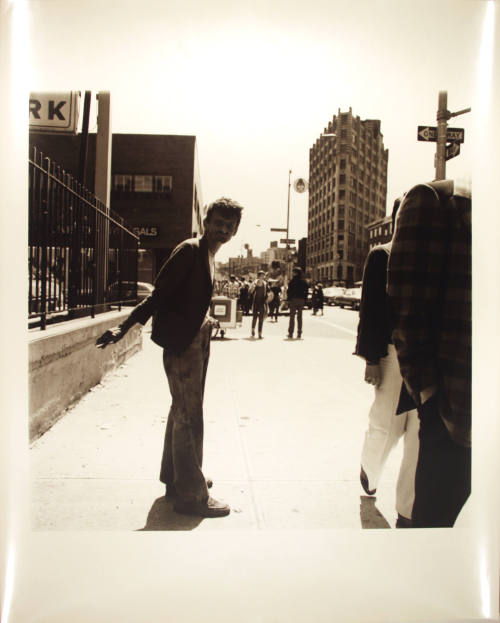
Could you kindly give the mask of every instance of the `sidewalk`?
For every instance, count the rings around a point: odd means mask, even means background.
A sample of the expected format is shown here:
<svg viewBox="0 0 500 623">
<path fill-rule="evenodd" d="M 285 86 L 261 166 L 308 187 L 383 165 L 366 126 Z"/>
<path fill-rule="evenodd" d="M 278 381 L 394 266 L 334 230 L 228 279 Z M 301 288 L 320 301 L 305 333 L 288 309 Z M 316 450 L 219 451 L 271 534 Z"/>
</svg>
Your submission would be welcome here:
<svg viewBox="0 0 500 623">
<path fill-rule="evenodd" d="M 151 342 L 148 327 L 144 329 L 143 350 L 106 378 L 31 447 L 33 483 L 33 528 L 39 530 L 290 530 L 389 528 L 395 526 L 395 485 L 402 448 L 400 443 L 388 461 L 375 497 L 366 497 L 359 483 L 360 454 L 373 390 L 363 382 L 363 362 L 352 354 L 355 338 L 352 330 L 341 328 L 326 317 L 317 318 L 305 313 L 304 340 L 285 340 L 288 319 L 282 316 L 276 324 L 266 320 L 263 340 L 250 339 L 250 318 L 244 317 L 242 328 L 227 331 L 225 338 L 212 340 L 205 399 L 205 436 L 204 473 L 214 479 L 213 496 L 230 504 L 232 510 L 229 517 L 205 520 L 176 514 L 164 494 L 158 475 L 170 395 L 163 369 L 161 349 Z"/>
</svg>

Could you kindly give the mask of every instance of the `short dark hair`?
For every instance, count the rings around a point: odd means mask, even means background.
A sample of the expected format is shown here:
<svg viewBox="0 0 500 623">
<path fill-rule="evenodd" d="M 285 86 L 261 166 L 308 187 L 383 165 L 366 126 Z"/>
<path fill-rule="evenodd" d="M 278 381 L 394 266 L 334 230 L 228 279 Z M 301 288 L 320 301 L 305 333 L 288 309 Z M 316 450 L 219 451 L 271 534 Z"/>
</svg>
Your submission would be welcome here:
<svg viewBox="0 0 500 623">
<path fill-rule="evenodd" d="M 298 274 L 296 275 L 302 276 L 302 270 L 300 266 L 295 266 L 293 269 L 293 273 Z"/>
<path fill-rule="evenodd" d="M 209 204 L 205 211 L 205 216 L 203 222 L 203 226 L 210 220 L 213 213 L 216 210 L 226 218 L 233 218 L 236 223 L 236 232 L 240 224 L 243 207 L 233 200 L 225 197 L 222 197 Z"/>
</svg>

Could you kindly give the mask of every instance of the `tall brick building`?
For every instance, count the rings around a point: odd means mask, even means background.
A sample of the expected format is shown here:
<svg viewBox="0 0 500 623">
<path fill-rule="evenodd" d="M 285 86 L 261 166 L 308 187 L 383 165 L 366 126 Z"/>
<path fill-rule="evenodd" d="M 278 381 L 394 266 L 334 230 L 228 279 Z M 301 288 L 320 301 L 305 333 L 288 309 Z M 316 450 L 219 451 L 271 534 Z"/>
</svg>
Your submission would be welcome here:
<svg viewBox="0 0 500 623">
<path fill-rule="evenodd" d="M 306 261 L 306 274 L 313 280 L 320 280 L 325 284 L 338 284 L 350 286 L 356 281 L 361 280 L 364 261 L 369 248 L 368 223 L 386 216 L 388 150 L 384 148 L 380 120 L 360 120 L 359 116 L 354 116 L 351 109 L 343 114 L 339 109 L 322 133 L 336 136 L 320 136 L 310 150 L 308 226 Z"/>
</svg>

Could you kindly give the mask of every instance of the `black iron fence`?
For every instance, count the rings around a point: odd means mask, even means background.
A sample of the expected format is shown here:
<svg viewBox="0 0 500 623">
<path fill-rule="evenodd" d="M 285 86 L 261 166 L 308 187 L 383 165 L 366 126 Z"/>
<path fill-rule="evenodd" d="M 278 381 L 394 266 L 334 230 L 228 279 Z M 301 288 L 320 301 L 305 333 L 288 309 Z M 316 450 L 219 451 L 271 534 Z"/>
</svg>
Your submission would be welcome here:
<svg viewBox="0 0 500 623">
<path fill-rule="evenodd" d="M 134 304 L 137 297 L 137 266 L 139 238 L 128 229 L 123 219 L 112 212 L 88 190 L 35 147 L 29 160 L 29 269 L 28 282 L 29 324 L 44 329 L 47 323 L 81 316 L 92 315 L 109 310 L 111 305 Z"/>
</svg>

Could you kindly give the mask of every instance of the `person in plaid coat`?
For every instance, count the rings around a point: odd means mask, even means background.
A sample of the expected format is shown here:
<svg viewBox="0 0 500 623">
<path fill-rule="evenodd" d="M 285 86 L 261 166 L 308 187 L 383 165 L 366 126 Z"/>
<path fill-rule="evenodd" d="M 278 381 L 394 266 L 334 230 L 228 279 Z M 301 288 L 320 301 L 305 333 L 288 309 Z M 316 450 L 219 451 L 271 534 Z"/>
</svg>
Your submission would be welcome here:
<svg viewBox="0 0 500 623">
<path fill-rule="evenodd" d="M 452 527 L 470 493 L 471 471 L 471 192 L 455 187 L 451 180 L 416 185 L 406 195 L 401 206 L 388 265 L 388 291 L 393 317 L 393 338 L 403 379 L 410 394 L 417 405 L 420 422 L 419 449 L 415 481 L 415 497 L 412 516 L 413 527 Z"/>
</svg>

